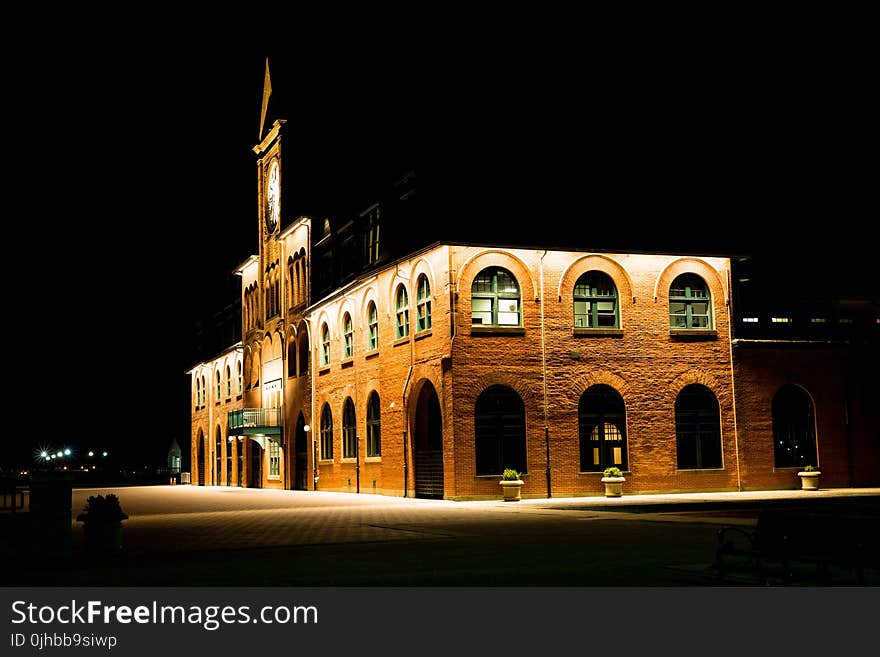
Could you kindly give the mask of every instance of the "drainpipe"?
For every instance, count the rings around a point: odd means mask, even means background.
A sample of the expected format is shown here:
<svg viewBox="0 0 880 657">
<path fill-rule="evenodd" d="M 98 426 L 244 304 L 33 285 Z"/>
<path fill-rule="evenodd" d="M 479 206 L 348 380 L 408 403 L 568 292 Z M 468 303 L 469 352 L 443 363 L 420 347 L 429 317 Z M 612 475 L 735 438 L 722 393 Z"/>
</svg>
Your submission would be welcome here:
<svg viewBox="0 0 880 657">
<path fill-rule="evenodd" d="M 540 258 L 539 270 L 540 284 L 540 307 L 541 329 L 542 370 L 543 386 L 544 426 L 546 469 L 546 475 L 547 497 L 552 498 L 551 478 L 550 447 L 548 413 L 547 387 L 546 348 L 544 303 L 545 299 L 544 288 L 544 279 L 543 260 L 547 253 L 546 248 Z"/>
<path fill-rule="evenodd" d="M 407 437 L 408 411 L 406 403 L 406 394 L 414 367 L 414 344 L 412 338 L 412 323 L 410 322 L 410 330 L 408 335 L 410 343 L 410 364 L 402 392 L 402 405 L 401 409 L 404 414 L 403 419 L 403 424 L 402 437 L 404 481 L 403 492 L 403 496 L 407 497 L 408 470 Z M 399 262 L 395 268 L 395 272 L 398 277 L 408 281 L 412 280 L 399 275 Z M 392 303 L 396 302 L 392 297 Z M 409 318 L 412 319 L 412 313 Z M 410 298 L 415 299 L 415 297 Z"/>
<path fill-rule="evenodd" d="M 735 376 L 733 348 L 733 301 L 732 277 L 729 259 L 728 262 L 727 276 L 728 288 L 728 322 L 729 344 L 729 352 L 731 372 L 731 389 L 733 400 L 734 437 L 735 447 L 737 487 L 737 492 L 742 492 L 738 439 L 737 404 L 737 397 L 735 391 Z"/>
</svg>

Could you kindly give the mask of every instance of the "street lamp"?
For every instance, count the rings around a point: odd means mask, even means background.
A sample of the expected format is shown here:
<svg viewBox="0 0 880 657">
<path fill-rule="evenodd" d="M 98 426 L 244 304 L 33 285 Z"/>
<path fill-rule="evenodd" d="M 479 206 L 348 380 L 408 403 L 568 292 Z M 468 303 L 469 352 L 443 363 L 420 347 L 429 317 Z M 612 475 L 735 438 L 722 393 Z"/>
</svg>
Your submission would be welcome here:
<svg viewBox="0 0 880 657">
<path fill-rule="evenodd" d="M 70 448 L 65 448 L 64 450 L 64 454 L 65 456 L 69 456 L 71 455 L 71 451 Z"/>
</svg>

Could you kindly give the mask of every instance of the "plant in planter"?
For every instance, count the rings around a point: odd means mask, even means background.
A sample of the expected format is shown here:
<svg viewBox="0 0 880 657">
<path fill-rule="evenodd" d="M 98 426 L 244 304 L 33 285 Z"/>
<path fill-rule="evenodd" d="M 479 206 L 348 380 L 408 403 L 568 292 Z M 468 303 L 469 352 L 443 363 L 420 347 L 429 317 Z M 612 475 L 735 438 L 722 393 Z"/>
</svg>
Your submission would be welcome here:
<svg viewBox="0 0 880 657">
<path fill-rule="evenodd" d="M 604 470 L 602 479 L 601 480 L 605 486 L 605 497 L 618 497 L 622 496 L 622 486 L 625 481 L 621 470 L 617 467 L 609 467 Z"/>
<path fill-rule="evenodd" d="M 118 497 L 112 493 L 105 496 L 97 495 L 89 497 L 82 513 L 77 516 L 77 520 L 83 523 L 85 535 L 85 546 L 87 551 L 102 553 L 121 551 L 122 521 L 129 517 L 122 509 Z"/>
<path fill-rule="evenodd" d="M 503 497 L 504 501 L 516 501 L 521 500 L 521 490 L 524 482 L 521 478 L 521 474 L 512 468 L 506 468 L 503 473 L 500 483 L 503 490 Z"/>
<path fill-rule="evenodd" d="M 801 478 L 802 490 L 819 490 L 819 476 L 821 473 L 817 467 L 812 465 L 806 465 L 802 471 L 798 472 L 798 476 Z"/>
</svg>

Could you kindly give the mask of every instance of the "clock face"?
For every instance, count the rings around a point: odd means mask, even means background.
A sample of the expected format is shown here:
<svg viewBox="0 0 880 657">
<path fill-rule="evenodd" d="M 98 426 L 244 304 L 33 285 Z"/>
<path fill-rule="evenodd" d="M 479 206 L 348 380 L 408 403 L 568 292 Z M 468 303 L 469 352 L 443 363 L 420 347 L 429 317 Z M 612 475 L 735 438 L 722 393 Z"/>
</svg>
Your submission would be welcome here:
<svg viewBox="0 0 880 657">
<path fill-rule="evenodd" d="M 268 233 L 274 233 L 278 227 L 280 211 L 279 165 L 277 160 L 273 160 L 270 167 L 267 183 L 267 203 L 265 220 Z"/>
</svg>

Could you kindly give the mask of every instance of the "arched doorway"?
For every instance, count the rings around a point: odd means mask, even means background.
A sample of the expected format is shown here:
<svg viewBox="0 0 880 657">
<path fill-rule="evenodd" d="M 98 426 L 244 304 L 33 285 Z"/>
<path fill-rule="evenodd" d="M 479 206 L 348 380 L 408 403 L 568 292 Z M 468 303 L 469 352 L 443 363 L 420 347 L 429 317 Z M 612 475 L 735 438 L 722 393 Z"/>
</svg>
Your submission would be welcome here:
<svg viewBox="0 0 880 657">
<path fill-rule="evenodd" d="M 263 452 L 258 442 L 249 439 L 250 449 L 249 459 L 250 463 L 249 481 L 248 486 L 252 488 L 262 488 L 262 470 Z"/>
<path fill-rule="evenodd" d="M 242 437 L 238 437 L 236 440 L 237 463 L 238 467 L 237 474 L 237 483 L 238 487 L 244 487 L 244 445 Z"/>
<path fill-rule="evenodd" d="M 296 424 L 295 432 L 294 451 L 295 464 L 294 469 L 294 490 L 307 490 L 307 459 L 308 449 L 307 434 L 304 429 L 305 423 L 303 414 L 300 411 Z"/>
<path fill-rule="evenodd" d="M 218 486 L 221 485 L 223 461 L 222 458 L 222 434 L 220 426 L 216 426 L 215 451 L 215 468 L 213 484 Z"/>
<path fill-rule="evenodd" d="M 418 394 L 413 421 L 413 452 L 415 487 L 415 497 L 442 499 L 444 494 L 443 468 L 442 419 L 438 395 L 433 385 L 426 380 Z"/>
<path fill-rule="evenodd" d="M 206 472 L 204 436 L 202 431 L 200 429 L 198 436 L 197 443 L 197 469 L 198 485 L 203 486 L 205 485 Z"/>
</svg>

